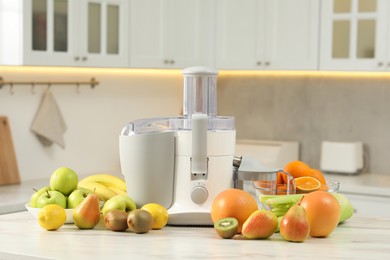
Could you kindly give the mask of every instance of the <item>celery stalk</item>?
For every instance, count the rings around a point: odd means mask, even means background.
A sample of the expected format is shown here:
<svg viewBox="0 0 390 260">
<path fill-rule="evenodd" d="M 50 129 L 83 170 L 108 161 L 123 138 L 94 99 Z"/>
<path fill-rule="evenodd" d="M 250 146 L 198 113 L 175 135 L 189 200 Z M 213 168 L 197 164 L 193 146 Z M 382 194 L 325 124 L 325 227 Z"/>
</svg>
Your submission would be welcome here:
<svg viewBox="0 0 390 260">
<path fill-rule="evenodd" d="M 346 196 L 342 194 L 338 193 L 332 193 L 332 195 L 336 198 L 339 203 L 341 207 L 341 213 L 339 223 L 341 223 L 350 218 L 351 218 L 354 212 L 354 209 L 352 205 Z"/>
<path fill-rule="evenodd" d="M 298 202 L 305 194 L 292 194 L 290 195 L 260 195 L 259 199 L 261 203 L 268 206 L 271 210 L 273 212 L 279 217 L 284 215 L 288 210 L 292 206 Z M 341 223 L 352 217 L 353 213 L 354 213 L 354 209 L 352 205 L 345 195 L 338 193 L 330 193 L 335 197 L 339 203 L 341 207 L 341 214 L 340 218 L 339 223 Z"/>
<path fill-rule="evenodd" d="M 283 204 L 291 206 L 298 202 L 303 196 L 303 194 L 292 194 L 290 195 L 280 195 L 274 198 L 270 198 L 266 200 L 266 204 L 272 207 L 274 206 Z"/>
</svg>

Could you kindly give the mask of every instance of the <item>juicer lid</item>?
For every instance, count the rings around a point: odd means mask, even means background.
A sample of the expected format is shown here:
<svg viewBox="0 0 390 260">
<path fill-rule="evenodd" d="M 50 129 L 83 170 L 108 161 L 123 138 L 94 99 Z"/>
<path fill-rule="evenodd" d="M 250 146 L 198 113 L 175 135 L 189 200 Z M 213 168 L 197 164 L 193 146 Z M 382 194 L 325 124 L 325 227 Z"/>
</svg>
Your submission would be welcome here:
<svg viewBox="0 0 390 260">
<path fill-rule="evenodd" d="M 184 76 L 199 75 L 199 76 L 218 75 L 218 71 L 216 69 L 208 67 L 202 66 L 193 66 L 195 67 L 191 67 L 183 69 L 183 72 L 182 72 Z"/>
</svg>

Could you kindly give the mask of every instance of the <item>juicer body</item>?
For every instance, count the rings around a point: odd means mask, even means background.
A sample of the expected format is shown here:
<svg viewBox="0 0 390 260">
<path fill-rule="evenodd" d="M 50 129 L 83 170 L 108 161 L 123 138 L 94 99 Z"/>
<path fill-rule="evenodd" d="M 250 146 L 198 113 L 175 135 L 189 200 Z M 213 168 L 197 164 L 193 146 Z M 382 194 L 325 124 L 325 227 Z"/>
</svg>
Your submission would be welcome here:
<svg viewBox="0 0 390 260">
<path fill-rule="evenodd" d="M 169 217 L 168 223 L 172 225 L 213 225 L 210 214 L 211 205 L 215 197 L 224 190 L 233 187 L 233 162 L 235 147 L 235 138 L 234 117 L 222 117 L 216 115 L 216 86 L 217 70 L 203 67 L 191 67 L 183 71 L 184 85 L 183 116 L 162 118 L 141 119 L 131 122 L 123 128 L 119 138 L 120 148 L 120 163 L 126 182 L 128 195 L 135 200 L 138 208 L 147 203 L 159 203 L 168 209 Z"/>
<path fill-rule="evenodd" d="M 167 208 L 169 214 L 168 225 L 213 225 L 210 214 L 212 201 L 223 190 L 233 187 L 233 163 L 236 131 L 232 129 L 226 130 L 206 130 L 204 140 L 196 140 L 195 143 L 206 142 L 206 171 L 194 172 L 193 167 L 194 153 L 193 149 L 194 137 L 194 131 L 186 129 L 174 130 L 165 130 L 159 131 L 154 131 L 147 133 L 127 135 L 120 135 L 119 140 L 121 170 L 126 182 L 128 195 L 135 201 L 138 207 L 148 203 L 158 203 Z"/>
<path fill-rule="evenodd" d="M 190 131 L 185 131 L 177 132 L 176 139 L 175 169 L 174 180 L 174 191 L 173 204 L 168 210 L 169 216 L 168 223 L 172 225 L 213 225 L 210 214 L 211 206 L 214 199 L 219 193 L 226 189 L 233 187 L 233 167 L 232 163 L 234 155 L 235 137 L 235 130 L 228 131 L 207 131 L 207 173 L 193 173 L 191 170 L 191 143 L 192 139 Z"/>
</svg>

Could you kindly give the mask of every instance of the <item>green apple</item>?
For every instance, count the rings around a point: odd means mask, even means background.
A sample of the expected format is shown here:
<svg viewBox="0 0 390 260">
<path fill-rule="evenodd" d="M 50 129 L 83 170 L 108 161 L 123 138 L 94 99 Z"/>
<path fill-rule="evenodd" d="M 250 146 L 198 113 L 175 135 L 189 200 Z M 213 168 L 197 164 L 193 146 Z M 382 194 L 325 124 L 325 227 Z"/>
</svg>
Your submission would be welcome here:
<svg viewBox="0 0 390 260">
<path fill-rule="evenodd" d="M 77 189 L 78 181 L 78 176 L 72 169 L 65 167 L 61 167 L 52 173 L 50 180 L 50 186 L 51 190 L 59 191 L 60 192 L 67 196 L 74 190 Z"/>
<path fill-rule="evenodd" d="M 38 190 L 33 189 L 35 190 L 35 191 L 31 197 L 30 200 L 30 207 L 37 208 L 37 201 L 40 195 L 41 195 L 46 192 L 46 190 L 50 191 L 50 187 L 48 186 L 46 186 Z"/>
<path fill-rule="evenodd" d="M 90 190 L 83 188 L 79 188 L 75 190 L 68 196 L 67 201 L 67 207 L 70 209 L 72 209 L 79 205 L 89 194 L 93 194 L 94 193 Z"/>
<path fill-rule="evenodd" d="M 65 195 L 58 191 L 50 190 L 52 191 L 47 191 L 39 196 L 37 200 L 37 208 L 41 208 L 49 204 L 56 204 L 64 208 L 66 208 L 67 200 L 65 196 Z"/>
<path fill-rule="evenodd" d="M 129 196 L 125 195 L 115 195 L 115 196 L 106 201 L 103 207 L 102 211 L 103 215 L 112 210 L 119 210 L 124 211 L 128 213 L 137 208 L 135 203 Z"/>
</svg>

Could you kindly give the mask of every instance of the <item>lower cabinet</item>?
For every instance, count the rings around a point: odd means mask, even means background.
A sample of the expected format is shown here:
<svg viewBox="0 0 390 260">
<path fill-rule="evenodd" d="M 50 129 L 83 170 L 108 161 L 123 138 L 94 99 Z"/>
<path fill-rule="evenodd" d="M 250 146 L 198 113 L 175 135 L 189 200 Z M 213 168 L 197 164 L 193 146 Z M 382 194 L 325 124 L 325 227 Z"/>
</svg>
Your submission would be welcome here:
<svg viewBox="0 0 390 260">
<path fill-rule="evenodd" d="M 390 197 L 381 196 L 377 196 L 358 194 L 348 194 L 343 192 L 350 201 L 353 206 L 354 206 L 356 213 L 360 214 L 373 216 L 380 217 L 390 217 Z"/>
</svg>

